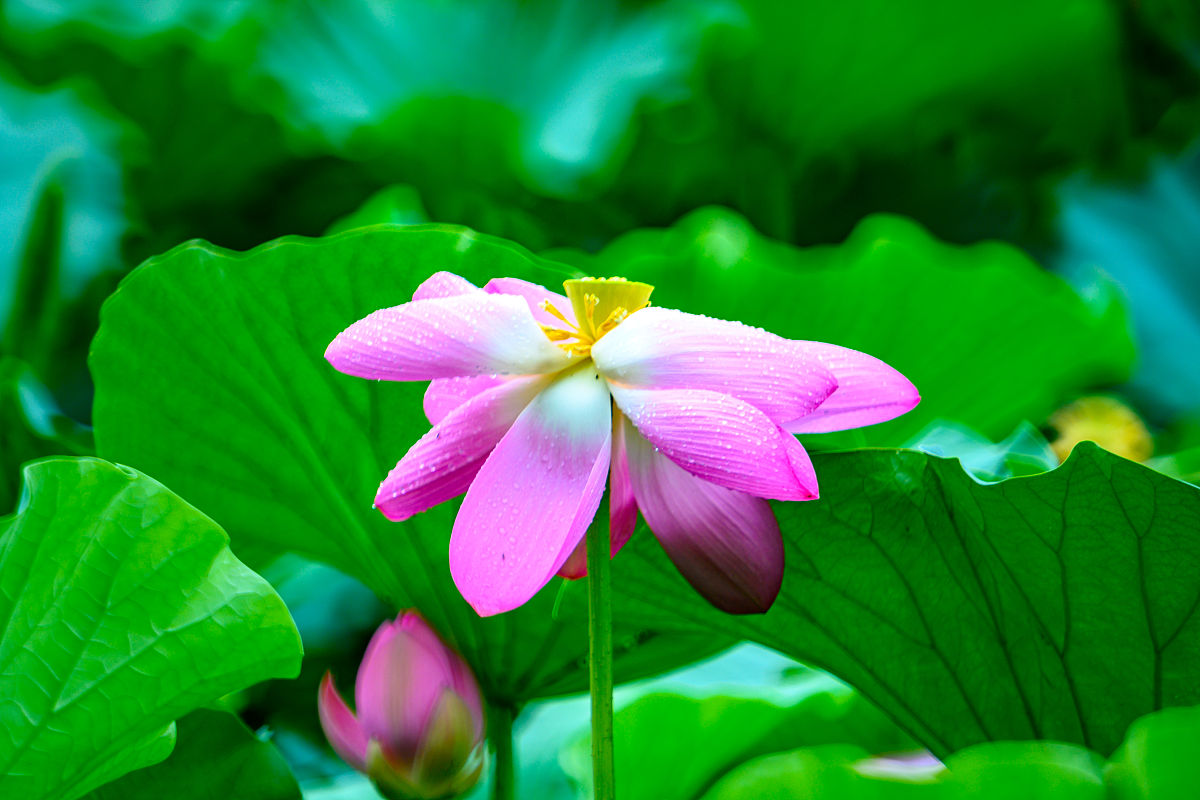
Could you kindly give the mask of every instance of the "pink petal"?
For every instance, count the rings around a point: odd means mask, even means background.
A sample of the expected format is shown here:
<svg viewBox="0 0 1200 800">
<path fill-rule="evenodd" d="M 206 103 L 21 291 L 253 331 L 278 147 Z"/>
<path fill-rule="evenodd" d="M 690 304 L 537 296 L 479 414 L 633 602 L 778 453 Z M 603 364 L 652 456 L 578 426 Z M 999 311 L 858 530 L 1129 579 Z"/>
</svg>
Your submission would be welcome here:
<svg viewBox="0 0 1200 800">
<path fill-rule="evenodd" d="M 899 372 L 880 360 L 860 352 L 835 345 L 817 342 L 799 342 L 801 346 L 820 357 L 837 378 L 839 388 L 812 413 L 784 422 L 785 429 L 793 433 L 819 433 L 837 431 L 888 421 L 914 408 L 921 399 L 915 386 Z"/>
<path fill-rule="evenodd" d="M 648 308 L 633 314 L 592 348 L 592 356 L 601 374 L 610 381 L 635 388 L 702 389 L 728 394 L 753 405 L 780 424 L 812 412 L 838 388 L 836 378 L 817 356 L 776 335 L 743 324 L 661 308 Z"/>
<path fill-rule="evenodd" d="M 611 543 L 611 557 L 615 556 L 631 537 L 636 527 L 638 509 L 630 481 L 625 446 L 625 425 L 622 417 L 618 416 L 614 423 L 613 445 L 609 481 L 609 519 Z M 577 579 L 587 576 L 586 541 L 581 541 L 558 572 L 560 576 L 569 579 Z"/>
<path fill-rule="evenodd" d="M 377 311 L 341 332 L 327 349 L 325 356 L 338 371 L 364 378 L 406 381 L 486 374 L 529 375 L 556 372 L 570 363 L 567 354 L 548 340 L 521 298 L 480 293 L 413 301 L 403 305 Z"/>
<path fill-rule="evenodd" d="M 618 406 L 642 435 L 667 457 L 692 474 L 716 484 L 761 497 L 785 500 L 808 500 L 818 496 L 815 476 L 802 446 L 755 406 L 729 395 L 697 389 L 659 390 L 632 389 L 610 384 L 610 389 Z"/>
<path fill-rule="evenodd" d="M 559 378 L 533 400 L 485 462 L 466 495 L 454 525 L 450 543 L 450 566 L 453 578 L 464 598 L 484 617 L 520 606 L 548 582 L 580 542 L 598 507 L 603 492 L 611 451 L 611 401 L 605 385 L 591 366 L 589 362 Z"/>
<path fill-rule="evenodd" d="M 632 536 L 637 524 L 638 509 L 630 477 L 627 449 L 627 429 L 632 429 L 623 417 L 619 417 L 619 422 L 614 431 L 612 464 L 610 470 L 610 491 L 609 498 L 610 524 L 614 556 Z"/>
<path fill-rule="evenodd" d="M 478 376 L 436 379 L 431 381 L 424 396 L 423 407 L 430 424 L 437 424 L 451 411 L 482 392 L 499 385 L 510 379 L 496 375 L 480 375 Z"/>
<path fill-rule="evenodd" d="M 484 711 L 480 689 L 470 668 L 458 653 L 446 643 L 417 610 L 409 610 L 401 613 L 396 623 L 403 630 L 420 639 L 429 650 L 438 650 L 443 654 L 445 664 L 444 683 L 464 701 L 473 718 L 478 736 L 483 736 Z"/>
<path fill-rule="evenodd" d="M 784 551 L 780 529 L 768 502 L 760 498 L 709 483 L 687 472 L 660 454 L 634 430 L 628 430 L 630 475 L 641 511 L 647 523 L 678 570 L 696 590 L 718 608 L 729 613 L 762 613 L 770 607 L 779 591 L 783 579 Z"/>
<path fill-rule="evenodd" d="M 434 274 L 424 281 L 414 292 L 412 299 L 417 300 L 457 296 L 467 294 L 478 293 L 482 291 L 465 279 L 453 273 L 445 271 L 441 271 Z"/>
<path fill-rule="evenodd" d="M 357 720 L 335 688 L 331 674 L 326 672 L 321 682 L 318 695 L 318 707 L 320 723 L 328 740 L 333 748 L 346 762 L 359 771 L 365 771 L 368 747 L 368 739 Z"/>
<path fill-rule="evenodd" d="M 355 696 L 359 721 L 366 736 L 379 742 L 389 752 L 409 760 L 413 758 L 441 692 L 449 682 L 449 662 L 444 649 L 436 639 L 405 629 L 398 623 L 384 623 L 369 644 L 357 676 Z"/>
<path fill-rule="evenodd" d="M 549 382 L 549 377 L 533 376 L 512 379 L 478 394 L 452 411 L 413 445 L 380 485 L 375 500 L 376 507 L 389 519 L 401 521 L 465 492 L 488 456 L 530 402 Z"/>
<path fill-rule="evenodd" d="M 562 566 L 558 569 L 556 574 L 568 580 L 574 580 L 586 577 L 587 570 L 586 536 L 581 539 Z"/>
<path fill-rule="evenodd" d="M 515 278 L 497 278 L 489 281 L 484 288 L 487 293 L 520 296 L 525 298 L 535 318 L 541 324 L 556 328 L 563 328 L 563 322 L 542 309 L 541 304 L 547 301 L 563 314 L 571 323 L 575 325 L 575 316 L 569 300 L 564 295 L 551 291 L 540 285 Z"/>
</svg>

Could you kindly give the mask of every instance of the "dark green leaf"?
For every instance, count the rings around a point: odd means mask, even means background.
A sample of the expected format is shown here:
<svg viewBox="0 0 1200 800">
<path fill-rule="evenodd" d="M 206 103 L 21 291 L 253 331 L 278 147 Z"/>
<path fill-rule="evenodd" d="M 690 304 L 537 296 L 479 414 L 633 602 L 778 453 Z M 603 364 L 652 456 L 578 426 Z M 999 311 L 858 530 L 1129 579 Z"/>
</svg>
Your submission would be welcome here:
<svg viewBox="0 0 1200 800">
<path fill-rule="evenodd" d="M 1161 707 L 1200 703 L 1200 490 L 1083 443 L 1064 465 L 1050 473 L 988 485 L 975 484 L 955 463 L 914 452 L 880 450 L 828 455 L 815 459 L 823 493 L 820 501 L 775 505 L 786 540 L 787 566 L 782 592 L 771 611 L 762 617 L 734 617 L 716 613 L 683 582 L 642 528 L 614 563 L 618 616 L 652 625 L 660 618 L 691 618 L 699 628 L 751 639 L 830 672 L 853 685 L 939 755 L 986 740 L 1049 739 L 1085 745 L 1110 754 L 1133 719 Z"/>
<path fill-rule="evenodd" d="M 169 758 L 159 764 L 133 772 L 89 794 L 86 800 L 258 800 L 300 800 L 300 789 L 283 758 L 271 743 L 258 739 L 234 714 L 208 709 L 199 709 L 178 720 L 176 745 Z"/>
<path fill-rule="evenodd" d="M 0 523 L 0 795 L 31 800 L 77 797 L 134 769 L 162 760 L 171 751 L 174 719 L 203 704 L 267 678 L 295 676 L 299 668 L 301 643 L 285 606 L 268 584 L 238 561 L 227 547 L 228 538 L 214 523 L 158 483 L 130 469 L 95 459 L 57 458 L 34 463 L 25 469 L 25 492 L 19 512 Z"/>
</svg>

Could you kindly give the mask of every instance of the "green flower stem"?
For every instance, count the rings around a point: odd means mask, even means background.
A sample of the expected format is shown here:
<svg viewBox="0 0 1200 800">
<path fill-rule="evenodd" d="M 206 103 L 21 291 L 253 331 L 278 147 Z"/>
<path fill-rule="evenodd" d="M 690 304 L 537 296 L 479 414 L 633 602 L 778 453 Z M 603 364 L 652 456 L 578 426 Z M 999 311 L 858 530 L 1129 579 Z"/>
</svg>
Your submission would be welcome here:
<svg viewBox="0 0 1200 800">
<path fill-rule="evenodd" d="M 594 800 L 615 800 L 614 756 L 613 751 L 613 669 L 610 536 L 609 525 L 593 524 L 587 534 L 587 555 L 589 598 L 589 670 L 591 694 L 591 715 Z"/>
<path fill-rule="evenodd" d="M 489 707 L 487 733 L 492 746 L 494 763 L 492 778 L 492 790 L 491 797 L 495 800 L 515 800 L 515 780 L 513 734 L 514 710 L 506 705 L 495 704 Z"/>
</svg>

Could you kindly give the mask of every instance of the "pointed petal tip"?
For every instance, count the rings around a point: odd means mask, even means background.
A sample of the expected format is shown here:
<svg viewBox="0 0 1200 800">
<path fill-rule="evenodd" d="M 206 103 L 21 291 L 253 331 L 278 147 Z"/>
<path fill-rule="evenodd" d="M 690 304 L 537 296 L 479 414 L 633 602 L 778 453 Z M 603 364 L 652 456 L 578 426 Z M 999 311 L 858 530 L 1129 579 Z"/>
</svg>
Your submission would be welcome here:
<svg viewBox="0 0 1200 800">
<path fill-rule="evenodd" d="M 522 605 L 525 601 L 512 604 L 495 603 L 494 598 L 472 600 L 463 596 L 474 611 L 482 618 L 486 618 L 498 615 L 514 609 Z"/>
<path fill-rule="evenodd" d="M 793 433 L 827 433 L 878 424 L 898 417 L 917 407 L 921 398 L 915 385 L 899 371 L 877 358 L 845 347 L 819 342 L 802 342 L 803 347 L 819 354 L 838 379 L 838 389 L 814 411 L 784 424 L 785 429 Z"/>
<path fill-rule="evenodd" d="M 401 506 L 393 501 L 390 493 L 379 492 L 376 496 L 373 503 L 373 507 L 381 513 L 388 520 L 394 522 L 402 522 L 407 520 L 416 515 L 417 511 Z"/>
<path fill-rule="evenodd" d="M 416 515 L 420 510 L 413 507 L 411 503 L 402 502 L 400 498 L 394 496 L 395 492 L 388 487 L 388 478 L 380 483 L 373 501 L 372 506 L 389 521 L 402 522 Z"/>
<path fill-rule="evenodd" d="M 797 493 L 795 497 L 779 498 L 800 502 L 814 500 L 819 498 L 819 485 L 816 473 L 810 457 L 803 445 L 791 434 L 780 427 L 779 434 L 784 440 L 787 454 L 788 462 L 796 482 Z"/>
<path fill-rule="evenodd" d="M 330 671 L 326 671 L 321 681 L 318 693 L 318 709 L 321 726 L 331 746 L 348 764 L 361 771 L 366 769 L 368 740 L 356 717 L 346 704 L 337 690 Z"/>
<path fill-rule="evenodd" d="M 469 281 L 454 273 L 447 271 L 437 271 L 418 286 L 414 291 L 412 298 L 414 300 L 448 297 L 479 292 L 478 288 Z"/>
<path fill-rule="evenodd" d="M 586 540 L 582 540 L 576 547 L 566 561 L 558 571 L 557 575 L 568 580 L 577 580 L 587 576 Z"/>
<path fill-rule="evenodd" d="M 766 599 L 750 597 L 744 597 L 745 602 L 736 604 L 730 603 L 720 603 L 710 600 L 714 606 L 725 613 L 742 616 L 764 614 L 769 611 L 777 597 L 777 593 Z"/>
</svg>

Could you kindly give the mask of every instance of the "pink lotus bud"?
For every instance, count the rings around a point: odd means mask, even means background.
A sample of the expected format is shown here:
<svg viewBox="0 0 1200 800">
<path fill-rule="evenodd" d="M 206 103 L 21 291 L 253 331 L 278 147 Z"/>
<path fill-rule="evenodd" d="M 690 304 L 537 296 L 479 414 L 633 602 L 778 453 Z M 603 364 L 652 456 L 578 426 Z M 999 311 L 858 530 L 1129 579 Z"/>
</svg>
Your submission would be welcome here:
<svg viewBox="0 0 1200 800">
<path fill-rule="evenodd" d="M 398 800 L 430 800 L 463 794 L 476 784 L 483 766 L 484 713 L 479 688 L 470 670 L 458 654 L 446 645 L 415 610 L 402 611 L 395 621 L 382 624 L 370 642 L 358 671 L 355 689 L 357 716 L 348 708 L 327 672 L 319 689 L 318 706 L 321 724 L 334 750 L 359 771 L 366 773 L 383 795 Z"/>
</svg>

